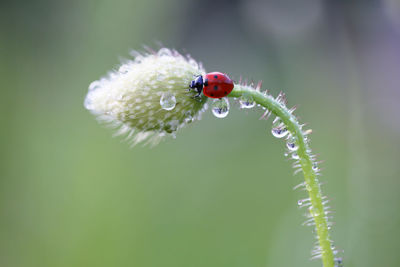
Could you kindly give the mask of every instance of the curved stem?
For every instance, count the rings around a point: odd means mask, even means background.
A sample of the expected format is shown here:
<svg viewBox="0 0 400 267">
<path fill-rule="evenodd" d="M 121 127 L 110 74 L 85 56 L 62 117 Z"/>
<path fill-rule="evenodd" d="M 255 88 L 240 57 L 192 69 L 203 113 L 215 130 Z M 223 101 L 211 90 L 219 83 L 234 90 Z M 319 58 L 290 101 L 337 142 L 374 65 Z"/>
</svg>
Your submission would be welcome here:
<svg viewBox="0 0 400 267">
<path fill-rule="evenodd" d="M 296 139 L 296 143 L 298 146 L 297 153 L 305 181 L 305 187 L 308 193 L 311 204 L 308 211 L 314 220 L 323 263 L 323 267 L 334 267 L 334 255 L 328 229 L 328 224 L 324 208 L 321 190 L 316 171 L 313 169 L 314 161 L 306 138 L 297 119 L 282 103 L 270 96 L 262 93 L 249 86 L 239 85 L 235 85 L 234 89 L 227 97 L 231 97 L 251 96 L 256 103 L 266 108 L 273 114 L 280 118 L 292 136 Z"/>
</svg>

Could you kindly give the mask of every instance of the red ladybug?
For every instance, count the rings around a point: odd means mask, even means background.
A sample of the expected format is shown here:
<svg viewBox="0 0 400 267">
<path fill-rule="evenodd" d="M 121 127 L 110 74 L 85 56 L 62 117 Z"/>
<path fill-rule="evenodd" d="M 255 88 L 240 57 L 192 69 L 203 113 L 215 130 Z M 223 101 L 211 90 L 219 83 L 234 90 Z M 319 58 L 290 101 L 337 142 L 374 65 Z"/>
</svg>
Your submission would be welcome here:
<svg viewBox="0 0 400 267">
<path fill-rule="evenodd" d="M 230 93 L 234 89 L 234 84 L 232 80 L 225 74 L 218 72 L 212 72 L 205 75 L 204 78 L 200 75 L 190 83 L 189 87 L 196 90 L 198 94 L 195 96 L 200 96 L 201 92 L 206 96 L 210 98 L 220 98 L 224 97 Z"/>
</svg>

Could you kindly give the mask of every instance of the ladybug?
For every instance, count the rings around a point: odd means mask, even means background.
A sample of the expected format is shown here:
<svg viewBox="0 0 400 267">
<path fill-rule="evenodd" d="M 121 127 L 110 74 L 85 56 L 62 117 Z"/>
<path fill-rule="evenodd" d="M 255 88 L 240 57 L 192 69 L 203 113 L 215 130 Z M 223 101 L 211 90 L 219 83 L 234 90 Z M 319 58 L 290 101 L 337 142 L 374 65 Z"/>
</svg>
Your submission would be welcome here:
<svg viewBox="0 0 400 267">
<path fill-rule="evenodd" d="M 224 97 L 230 93 L 234 89 L 234 84 L 232 80 L 225 74 L 218 72 L 212 72 L 204 75 L 204 79 L 202 75 L 197 76 L 190 84 L 189 87 L 192 89 L 196 89 L 197 93 L 196 97 L 200 96 L 201 92 L 206 96 L 210 98 L 220 98 Z"/>
</svg>

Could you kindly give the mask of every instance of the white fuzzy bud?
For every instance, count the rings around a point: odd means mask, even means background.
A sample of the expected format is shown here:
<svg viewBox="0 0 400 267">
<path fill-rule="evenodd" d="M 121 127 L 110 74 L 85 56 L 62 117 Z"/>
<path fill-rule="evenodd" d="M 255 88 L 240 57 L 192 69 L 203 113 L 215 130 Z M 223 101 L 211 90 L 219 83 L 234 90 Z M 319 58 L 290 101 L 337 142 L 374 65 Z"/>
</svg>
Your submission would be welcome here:
<svg viewBox="0 0 400 267">
<path fill-rule="evenodd" d="M 110 72 L 109 75 L 91 83 L 84 103 L 85 107 L 102 120 L 119 129 L 116 135 L 127 134 L 134 144 L 146 140 L 154 144 L 158 142 L 161 137 L 174 132 L 193 120 L 200 119 L 200 114 L 205 110 L 206 96 L 195 97 L 195 92 L 189 90 L 189 85 L 196 75 L 203 75 L 205 71 L 200 64 L 189 57 L 185 57 L 173 50 L 162 48 L 157 52 L 145 54 L 136 54 L 135 60 L 130 60 L 121 65 L 117 71 Z"/>
</svg>

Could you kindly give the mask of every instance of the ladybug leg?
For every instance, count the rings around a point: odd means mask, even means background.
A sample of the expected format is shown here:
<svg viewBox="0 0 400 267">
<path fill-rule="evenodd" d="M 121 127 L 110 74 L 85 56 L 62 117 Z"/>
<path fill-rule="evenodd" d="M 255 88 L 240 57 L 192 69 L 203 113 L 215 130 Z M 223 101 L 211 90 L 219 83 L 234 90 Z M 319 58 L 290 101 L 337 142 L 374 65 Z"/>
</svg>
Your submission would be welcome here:
<svg viewBox="0 0 400 267">
<path fill-rule="evenodd" d="M 201 91 L 199 92 L 198 88 L 190 88 L 190 86 L 187 90 L 186 88 L 187 96 L 190 96 L 193 91 L 196 93 L 193 97 L 192 95 L 191 98 L 196 99 L 194 98 L 199 98 L 201 94 Z"/>
<path fill-rule="evenodd" d="M 196 100 L 200 102 L 201 102 L 201 98 L 200 94 L 196 94 L 198 95 L 192 96 L 192 99 Z"/>
<path fill-rule="evenodd" d="M 200 99 L 201 97 L 201 92 L 199 93 L 198 91 L 197 94 L 191 97 L 193 99 Z"/>
<path fill-rule="evenodd" d="M 193 90 L 198 93 L 192 98 L 200 98 L 201 92 L 202 94 L 203 86 L 203 77 L 200 75 L 195 77 L 197 78 L 193 80 L 189 85 L 189 91 Z"/>
<path fill-rule="evenodd" d="M 202 91 L 197 89 L 197 88 L 194 89 L 196 93 L 194 96 L 191 96 L 192 99 L 200 100 L 201 99 L 201 95 Z"/>
<path fill-rule="evenodd" d="M 200 98 L 203 88 L 203 86 L 200 87 L 199 85 L 196 89 L 197 94 L 193 97 L 195 97 Z"/>
</svg>

